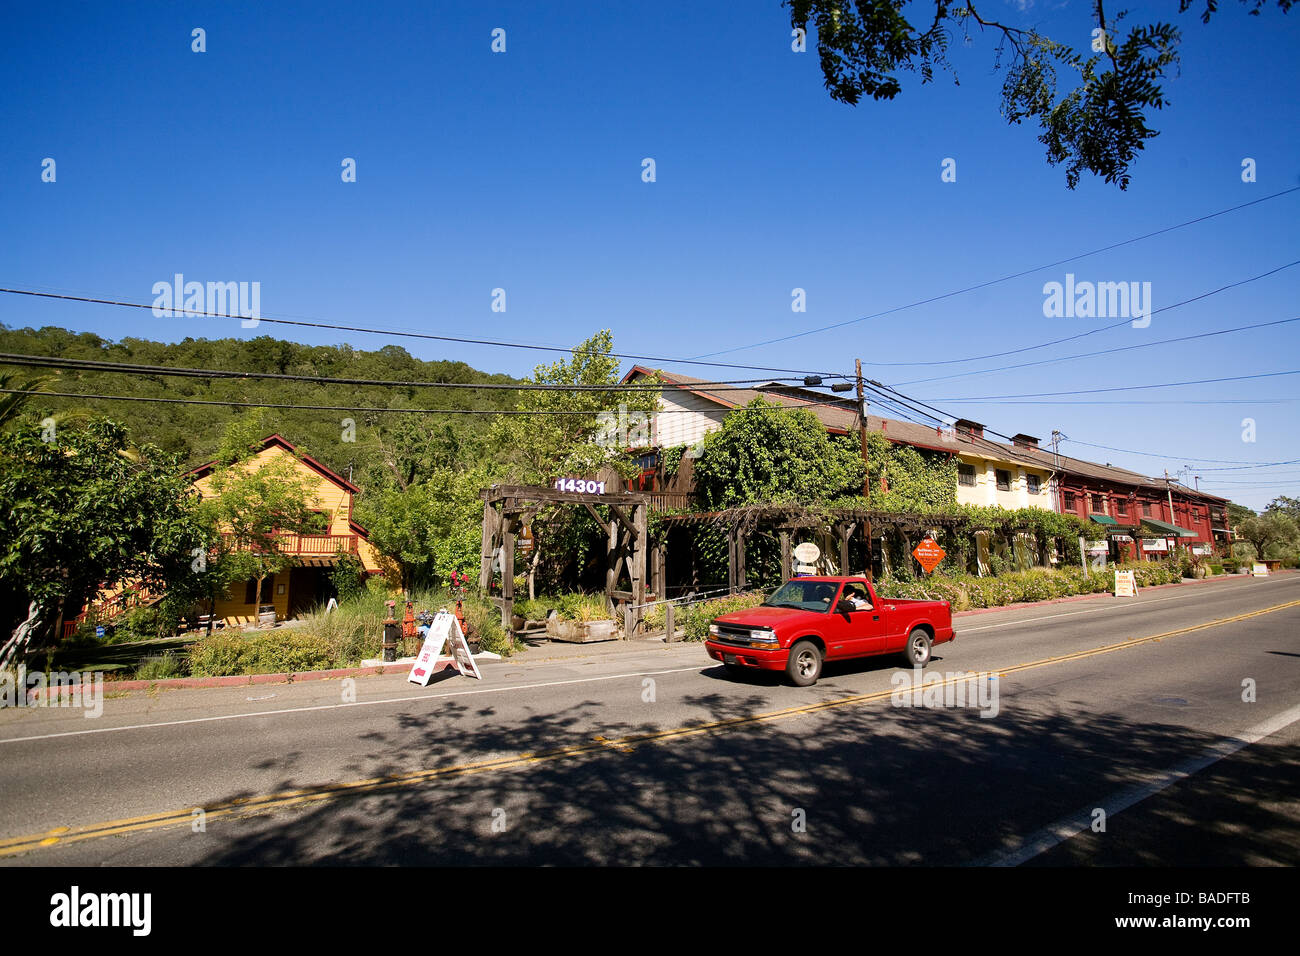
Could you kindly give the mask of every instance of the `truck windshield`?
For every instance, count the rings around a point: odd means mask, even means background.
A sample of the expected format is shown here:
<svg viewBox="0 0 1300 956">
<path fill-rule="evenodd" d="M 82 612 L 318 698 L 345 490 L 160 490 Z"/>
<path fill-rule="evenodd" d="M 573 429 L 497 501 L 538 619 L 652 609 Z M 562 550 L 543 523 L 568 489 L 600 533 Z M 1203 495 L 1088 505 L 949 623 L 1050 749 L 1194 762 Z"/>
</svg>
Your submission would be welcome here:
<svg viewBox="0 0 1300 956">
<path fill-rule="evenodd" d="M 828 611 L 839 587 L 837 582 L 791 580 L 776 591 L 763 602 L 764 606 L 794 608 L 811 611 Z"/>
</svg>

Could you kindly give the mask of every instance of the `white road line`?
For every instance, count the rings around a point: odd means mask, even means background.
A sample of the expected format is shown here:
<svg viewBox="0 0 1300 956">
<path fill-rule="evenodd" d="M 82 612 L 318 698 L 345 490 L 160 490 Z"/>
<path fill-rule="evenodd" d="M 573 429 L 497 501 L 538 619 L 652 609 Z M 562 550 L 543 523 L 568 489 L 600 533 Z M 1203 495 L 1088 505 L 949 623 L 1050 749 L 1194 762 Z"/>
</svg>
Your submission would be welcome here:
<svg viewBox="0 0 1300 956">
<path fill-rule="evenodd" d="M 1225 739 L 1209 747 L 1200 755 L 1187 760 L 1147 783 L 1123 790 L 1038 831 L 1023 840 L 1017 847 L 988 854 L 969 865 L 978 866 L 1019 866 L 1081 833 L 1090 830 L 1095 808 L 1102 808 L 1109 818 L 1162 791 L 1186 778 L 1300 720 L 1300 704 L 1238 734 Z"/>
<path fill-rule="evenodd" d="M 1171 597 L 1120 605 L 1113 605 L 1039 617 L 1023 619 L 996 624 L 984 625 L 977 627 L 957 627 L 959 635 L 987 629 L 1013 627 L 1025 624 L 1033 624 L 1041 621 L 1113 610 L 1124 610 L 1139 609 L 1152 605 L 1177 601 L 1185 600 L 1187 595 L 1180 595 L 1175 597 Z"/>
<path fill-rule="evenodd" d="M 397 703 L 443 699 L 612 680 L 626 678 L 662 675 L 696 671 L 713 661 L 704 661 L 692 667 L 642 672 L 635 672 L 567 680 L 456 691 L 440 694 L 418 695 L 343 703 L 240 713 L 198 718 L 149 723 L 0 739 L 1 744 L 126 731 L 239 719 Z"/>
</svg>

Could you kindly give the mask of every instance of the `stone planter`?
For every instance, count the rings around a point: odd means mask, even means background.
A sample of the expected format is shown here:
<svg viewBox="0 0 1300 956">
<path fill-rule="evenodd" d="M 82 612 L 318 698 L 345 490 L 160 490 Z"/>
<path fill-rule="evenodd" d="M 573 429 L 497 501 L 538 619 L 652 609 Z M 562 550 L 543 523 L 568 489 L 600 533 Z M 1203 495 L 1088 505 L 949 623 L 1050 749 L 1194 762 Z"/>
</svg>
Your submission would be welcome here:
<svg viewBox="0 0 1300 956">
<path fill-rule="evenodd" d="M 618 623 L 613 620 L 601 620 L 585 622 L 577 622 L 561 620 L 557 616 L 547 619 L 546 630 L 548 638 L 553 641 L 576 643 L 598 642 L 618 639 Z"/>
</svg>

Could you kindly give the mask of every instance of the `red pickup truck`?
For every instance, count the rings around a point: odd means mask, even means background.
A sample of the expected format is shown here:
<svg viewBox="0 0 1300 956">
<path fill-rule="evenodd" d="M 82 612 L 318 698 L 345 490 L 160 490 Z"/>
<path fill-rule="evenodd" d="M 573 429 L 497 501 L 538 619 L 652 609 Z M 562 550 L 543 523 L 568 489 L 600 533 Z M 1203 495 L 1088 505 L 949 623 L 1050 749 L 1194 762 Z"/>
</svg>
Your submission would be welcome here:
<svg viewBox="0 0 1300 956">
<path fill-rule="evenodd" d="M 949 602 L 879 598 L 868 580 L 855 577 L 801 577 L 790 580 L 757 607 L 719 617 L 710 625 L 706 648 L 711 657 L 722 662 L 730 674 L 740 674 L 749 669 L 784 670 L 795 686 L 810 686 L 819 679 L 823 662 L 895 653 L 903 655 L 909 666 L 924 666 L 930 659 L 933 645 L 955 640 Z"/>
</svg>

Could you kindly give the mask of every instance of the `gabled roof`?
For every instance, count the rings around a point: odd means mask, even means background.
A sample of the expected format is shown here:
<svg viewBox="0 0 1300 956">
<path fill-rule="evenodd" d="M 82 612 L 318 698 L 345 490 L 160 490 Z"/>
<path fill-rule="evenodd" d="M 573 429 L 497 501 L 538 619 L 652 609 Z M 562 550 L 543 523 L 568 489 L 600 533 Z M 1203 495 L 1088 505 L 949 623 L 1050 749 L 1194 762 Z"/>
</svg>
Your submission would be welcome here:
<svg viewBox="0 0 1300 956">
<path fill-rule="evenodd" d="M 360 493 L 360 488 L 309 456 L 299 453 L 295 446 L 277 433 L 268 436 L 252 446 L 260 452 L 276 445 L 288 452 L 323 477 L 354 494 Z M 218 463 L 214 459 L 187 472 L 196 480 L 210 473 Z"/>
</svg>

